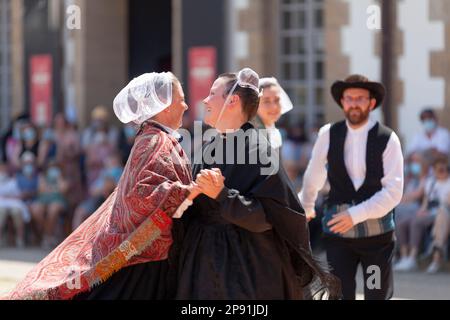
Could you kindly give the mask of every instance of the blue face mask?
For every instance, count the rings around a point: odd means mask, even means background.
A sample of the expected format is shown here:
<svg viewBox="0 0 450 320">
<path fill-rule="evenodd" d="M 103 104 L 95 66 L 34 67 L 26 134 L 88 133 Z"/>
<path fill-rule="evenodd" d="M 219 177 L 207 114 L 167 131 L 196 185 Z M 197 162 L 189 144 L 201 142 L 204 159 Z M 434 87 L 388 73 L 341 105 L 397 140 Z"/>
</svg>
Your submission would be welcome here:
<svg viewBox="0 0 450 320">
<path fill-rule="evenodd" d="M 24 166 L 22 170 L 23 174 L 28 177 L 32 176 L 34 172 L 34 166 L 31 164 L 28 164 L 24 165 Z"/>
<path fill-rule="evenodd" d="M 94 120 L 92 123 L 92 127 L 95 131 L 96 130 L 102 129 L 106 127 L 105 122 L 101 120 Z"/>
<path fill-rule="evenodd" d="M 410 165 L 410 170 L 411 174 L 415 176 L 419 176 L 420 175 L 422 171 L 422 167 L 420 163 L 414 162 L 413 161 Z"/>
<path fill-rule="evenodd" d="M 126 137 L 129 138 L 133 138 L 135 136 L 136 132 L 134 128 L 129 126 L 126 126 L 124 129 Z"/>
<path fill-rule="evenodd" d="M 48 180 L 52 181 L 53 182 L 57 181 L 60 175 L 60 170 L 54 166 L 47 171 L 47 176 Z"/>
<path fill-rule="evenodd" d="M 27 141 L 32 141 L 36 139 L 36 134 L 35 130 L 31 129 L 27 129 L 24 131 L 23 138 Z"/>
<path fill-rule="evenodd" d="M 431 133 L 432 132 L 436 129 L 437 125 L 436 121 L 431 119 L 426 119 L 428 120 L 424 120 L 422 124 L 424 128 L 424 129 L 427 133 Z"/>
<path fill-rule="evenodd" d="M 45 130 L 43 134 L 43 138 L 44 140 L 53 141 L 54 139 L 54 134 L 52 129 L 48 129 L 46 130 Z"/>
</svg>

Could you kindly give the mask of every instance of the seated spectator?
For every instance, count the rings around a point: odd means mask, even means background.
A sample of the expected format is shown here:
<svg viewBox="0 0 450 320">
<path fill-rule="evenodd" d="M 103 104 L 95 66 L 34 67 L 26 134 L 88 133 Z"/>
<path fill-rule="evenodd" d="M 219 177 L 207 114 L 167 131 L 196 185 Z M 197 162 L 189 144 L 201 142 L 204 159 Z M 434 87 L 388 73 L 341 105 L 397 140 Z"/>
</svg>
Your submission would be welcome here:
<svg viewBox="0 0 450 320">
<path fill-rule="evenodd" d="M 437 159 L 433 165 L 433 175 L 426 180 L 424 191 L 424 195 L 421 207 L 417 212 L 408 219 L 404 219 L 396 228 L 397 235 L 400 248 L 401 257 L 399 262 L 394 266 L 394 270 L 401 271 L 410 271 L 417 268 L 417 258 L 424 234 L 434 223 L 440 204 L 445 201 L 450 190 L 450 183 L 448 165 L 448 159 L 442 157 Z"/>
<path fill-rule="evenodd" d="M 100 131 L 105 133 L 110 144 L 115 148 L 117 147 L 119 132 L 116 127 L 109 125 L 109 113 L 113 110 L 109 111 L 105 106 L 100 105 L 95 107 L 91 113 L 91 120 L 90 124 L 83 132 L 81 140 L 81 145 L 85 153 L 93 140 L 96 133 Z"/>
<path fill-rule="evenodd" d="M 20 148 L 22 128 L 24 124 L 29 122 L 29 115 L 25 113 L 18 116 L 13 121 L 10 126 L 5 133 L 1 136 L 0 141 L 0 151 L 1 159 L 3 162 L 12 164 L 14 156 L 17 152 L 16 153 L 16 149 Z"/>
<path fill-rule="evenodd" d="M 409 158 L 405 164 L 405 171 L 404 190 L 401 203 L 395 208 L 395 216 L 396 224 L 399 225 L 413 217 L 420 209 L 424 193 L 425 185 L 429 170 L 427 163 L 420 153 L 413 153 Z"/>
<path fill-rule="evenodd" d="M 21 163 L 22 167 L 16 174 L 16 180 L 21 194 L 21 198 L 27 206 L 28 209 L 30 209 L 32 203 L 36 200 L 38 192 L 38 172 L 37 162 L 33 153 L 29 152 L 25 152 L 21 158 Z M 25 233 L 26 241 L 32 243 L 37 243 L 36 237 L 29 239 L 36 234 L 31 233 Z M 32 223 L 29 227 L 33 227 Z"/>
<path fill-rule="evenodd" d="M 66 199 L 69 203 L 69 207 L 73 209 L 81 202 L 85 195 L 82 180 L 82 176 L 80 168 L 80 159 L 82 151 L 80 143 L 80 136 L 76 127 L 73 123 L 68 122 L 63 113 L 56 113 L 53 121 L 54 133 L 56 140 L 56 161 L 58 162 L 60 169 L 68 184 L 71 192 L 66 195 Z"/>
<path fill-rule="evenodd" d="M 20 159 L 23 154 L 27 151 L 33 153 L 38 158 L 39 145 L 40 141 L 38 136 L 37 129 L 30 123 L 26 123 L 22 125 L 21 138 L 21 142 L 18 147 L 15 151 L 11 163 L 14 169 L 18 169 L 21 167 L 21 163 Z"/>
<path fill-rule="evenodd" d="M 21 199 L 20 191 L 15 178 L 9 176 L 7 164 L 0 162 L 0 243 L 3 243 L 3 232 L 5 225 L 6 219 L 11 216 L 15 229 L 15 233 L 16 237 L 15 242 L 17 247 L 22 248 L 24 247 L 24 223 L 30 221 L 30 215 L 28 209 Z"/>
<path fill-rule="evenodd" d="M 91 144 L 87 147 L 86 156 L 87 183 L 90 187 L 98 177 L 105 166 L 105 159 L 109 158 L 115 151 L 114 147 L 109 141 L 105 132 L 99 130 L 94 136 Z"/>
<path fill-rule="evenodd" d="M 440 207 L 437 214 L 433 228 L 432 232 L 433 238 L 433 252 L 432 261 L 427 269 L 427 273 L 433 274 L 438 272 L 442 269 L 443 261 L 447 248 L 447 242 L 450 235 L 450 193 L 449 193 L 444 203 Z"/>
<path fill-rule="evenodd" d="M 430 155 L 431 157 L 435 159 L 440 156 L 449 156 L 450 142 L 450 135 L 448 130 L 438 125 L 438 120 L 435 112 L 431 109 L 424 109 L 419 116 L 424 130 L 416 135 L 408 149 L 407 154 L 408 155 L 414 152 L 419 152 Z"/>
<path fill-rule="evenodd" d="M 106 166 L 102 171 L 99 178 L 94 182 L 89 191 L 90 197 L 80 204 L 75 211 L 72 223 L 72 229 L 74 230 L 80 226 L 84 220 L 86 220 L 91 214 L 95 212 L 98 208 L 107 198 L 113 191 L 119 181 L 123 171 L 123 167 L 121 163 L 121 156 L 118 154 L 114 154 L 108 158 L 106 162 Z"/>
<path fill-rule="evenodd" d="M 43 236 L 42 247 L 46 249 L 49 249 L 57 245 L 58 241 L 56 236 L 58 219 L 67 208 L 67 202 L 64 195 L 68 190 L 68 185 L 59 168 L 55 161 L 51 161 L 44 173 L 39 176 L 39 185 L 38 196 L 35 202 L 32 203 L 31 208 L 32 217 L 37 229 L 38 233 Z"/>
<path fill-rule="evenodd" d="M 57 149 L 55 133 L 52 127 L 49 127 L 44 129 L 42 134 L 41 139 L 39 146 L 37 163 L 39 168 L 45 168 L 49 160 L 55 158 Z"/>
</svg>

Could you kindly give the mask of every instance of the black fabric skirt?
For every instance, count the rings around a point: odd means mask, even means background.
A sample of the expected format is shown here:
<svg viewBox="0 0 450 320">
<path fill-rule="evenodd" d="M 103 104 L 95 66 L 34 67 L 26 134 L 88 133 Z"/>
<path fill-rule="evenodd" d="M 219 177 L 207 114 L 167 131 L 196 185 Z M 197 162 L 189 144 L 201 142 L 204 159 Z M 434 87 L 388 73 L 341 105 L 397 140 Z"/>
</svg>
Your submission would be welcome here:
<svg viewBox="0 0 450 320">
<path fill-rule="evenodd" d="M 168 261 L 161 261 L 151 262 L 134 265 L 120 270 L 113 275 L 106 281 L 98 286 L 94 287 L 91 291 L 77 295 L 73 300 L 161 300 L 170 298 L 167 283 Z"/>
<path fill-rule="evenodd" d="M 286 248 L 276 238 L 272 231 L 261 233 L 252 233 L 233 225 L 192 223 L 179 249 L 178 273 L 176 299 L 183 300 L 281 300 L 302 298 L 299 288 L 296 284 L 296 277 Z"/>
</svg>

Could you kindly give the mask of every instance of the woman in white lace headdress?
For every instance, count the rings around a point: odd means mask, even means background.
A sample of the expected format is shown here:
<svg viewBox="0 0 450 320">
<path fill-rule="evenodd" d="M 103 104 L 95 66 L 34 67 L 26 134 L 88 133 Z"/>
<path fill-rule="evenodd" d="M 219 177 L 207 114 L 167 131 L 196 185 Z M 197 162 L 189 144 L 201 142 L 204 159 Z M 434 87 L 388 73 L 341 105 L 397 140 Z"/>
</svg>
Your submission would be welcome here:
<svg viewBox="0 0 450 320">
<path fill-rule="evenodd" d="M 169 298 L 172 291 L 170 284 L 165 281 L 169 269 L 168 255 L 172 240 L 172 218 L 180 216 L 199 192 L 192 182 L 190 162 L 173 133 L 180 127 L 183 114 L 187 109 L 182 88 L 178 80 L 172 73 L 148 73 L 134 79 L 114 98 L 114 113 L 123 124 L 133 122 L 140 125 L 134 145 L 117 187 L 104 203 L 59 246 L 38 264 L 14 290 L 4 298 L 11 299 L 56 299 L 97 300 L 136 299 L 140 300 Z"/>
<path fill-rule="evenodd" d="M 264 78 L 260 79 L 259 88 L 262 94 L 259 105 L 257 117 L 255 121 L 256 126 L 260 128 L 266 128 L 269 142 L 274 149 L 279 149 L 282 144 L 282 137 L 280 132 L 275 126 L 277 121 L 279 120 L 281 116 L 293 109 L 293 105 L 290 99 L 278 82 L 276 78 L 270 77 L 272 78 Z"/>
</svg>

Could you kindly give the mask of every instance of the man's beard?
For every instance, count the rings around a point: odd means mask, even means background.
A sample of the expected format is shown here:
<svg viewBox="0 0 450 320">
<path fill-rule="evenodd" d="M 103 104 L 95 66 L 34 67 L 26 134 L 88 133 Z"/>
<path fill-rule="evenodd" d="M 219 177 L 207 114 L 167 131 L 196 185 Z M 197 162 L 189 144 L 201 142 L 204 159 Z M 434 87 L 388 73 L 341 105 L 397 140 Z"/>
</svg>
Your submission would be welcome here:
<svg viewBox="0 0 450 320">
<path fill-rule="evenodd" d="M 347 120 L 353 125 L 358 125 L 363 123 L 366 122 L 369 117 L 370 111 L 370 109 L 368 109 L 364 112 L 361 108 L 357 107 L 356 108 L 352 108 L 347 112 L 345 113 L 346 117 Z"/>
</svg>

